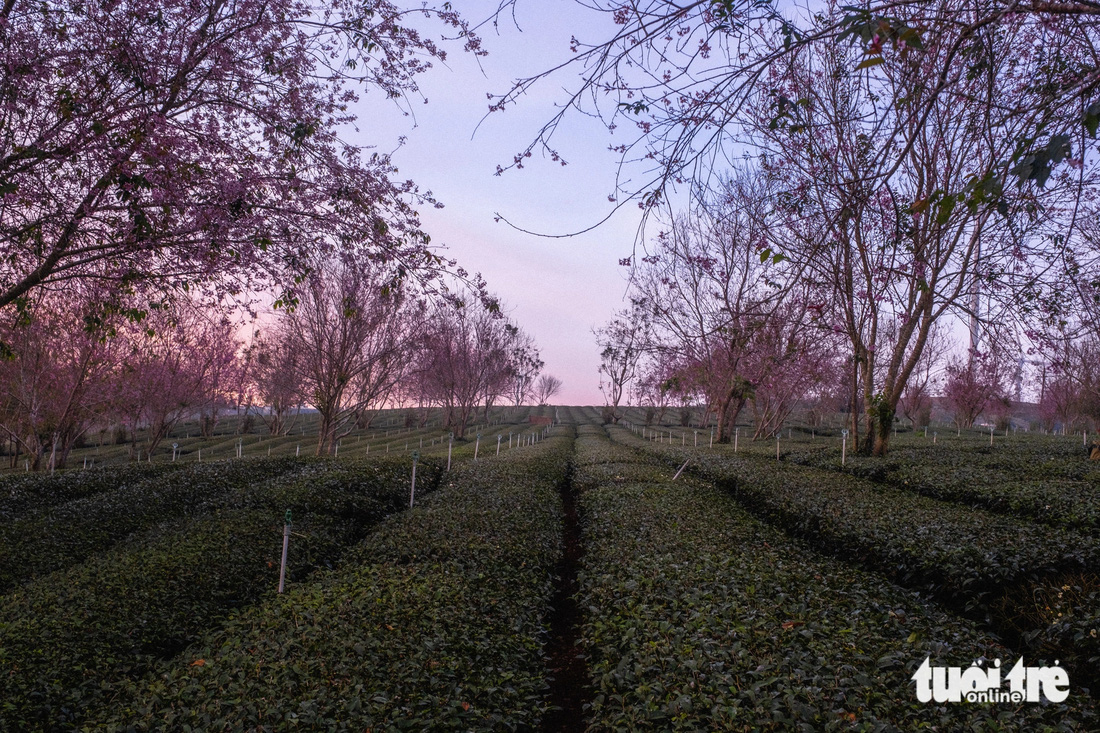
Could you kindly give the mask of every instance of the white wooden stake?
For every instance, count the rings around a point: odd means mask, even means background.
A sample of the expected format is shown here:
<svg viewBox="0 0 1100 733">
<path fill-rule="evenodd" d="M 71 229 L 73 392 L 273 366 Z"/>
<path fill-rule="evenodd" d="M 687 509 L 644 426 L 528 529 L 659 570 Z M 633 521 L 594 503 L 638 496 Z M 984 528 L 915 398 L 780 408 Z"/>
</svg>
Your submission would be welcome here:
<svg viewBox="0 0 1100 733">
<path fill-rule="evenodd" d="M 734 448 L 736 454 L 738 450 L 739 428 L 735 428 L 735 433 Z"/>
<path fill-rule="evenodd" d="M 278 589 L 279 594 L 284 593 L 286 568 L 288 551 L 289 540 L 291 531 L 291 512 L 288 508 L 285 517 L 280 574 Z"/>
<path fill-rule="evenodd" d="M 447 471 L 450 471 L 451 467 L 451 460 L 453 445 L 454 433 L 452 432 L 450 436 L 448 451 Z"/>
<path fill-rule="evenodd" d="M 419 452 L 414 452 L 413 455 L 412 476 L 411 480 L 410 501 L 409 506 L 411 509 L 414 505 L 416 481 L 416 470 L 419 456 Z"/>
<path fill-rule="evenodd" d="M 676 473 L 672 479 L 673 482 L 679 477 L 688 464 L 690 457 L 687 461 L 686 459 L 685 462 Z"/>
<path fill-rule="evenodd" d="M 475 451 L 473 459 L 476 462 L 478 458 L 478 454 L 481 434 L 480 432 L 476 434 Z"/>
<path fill-rule="evenodd" d="M 502 436 L 498 434 L 497 438 L 496 455 L 499 455 L 500 451 L 501 443 Z"/>
<path fill-rule="evenodd" d="M 296 457 L 300 456 L 300 442 L 296 447 Z"/>
</svg>

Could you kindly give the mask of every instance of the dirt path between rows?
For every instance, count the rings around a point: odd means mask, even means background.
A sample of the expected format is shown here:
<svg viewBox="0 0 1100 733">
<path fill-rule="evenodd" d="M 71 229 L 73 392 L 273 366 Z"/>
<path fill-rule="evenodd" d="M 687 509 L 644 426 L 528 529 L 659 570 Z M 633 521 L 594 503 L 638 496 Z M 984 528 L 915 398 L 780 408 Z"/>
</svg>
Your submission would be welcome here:
<svg viewBox="0 0 1100 733">
<path fill-rule="evenodd" d="M 541 730 L 550 733 L 583 731 L 586 727 L 585 708 L 591 693 L 586 659 L 577 643 L 580 638 L 582 615 L 575 598 L 578 589 L 577 576 L 584 554 L 575 490 L 570 477 L 559 487 L 564 510 L 563 556 L 556 570 L 557 579 L 550 618 L 550 637 L 547 648 L 549 658 L 547 664 L 551 676 L 548 700 L 554 707 L 543 719 Z"/>
</svg>

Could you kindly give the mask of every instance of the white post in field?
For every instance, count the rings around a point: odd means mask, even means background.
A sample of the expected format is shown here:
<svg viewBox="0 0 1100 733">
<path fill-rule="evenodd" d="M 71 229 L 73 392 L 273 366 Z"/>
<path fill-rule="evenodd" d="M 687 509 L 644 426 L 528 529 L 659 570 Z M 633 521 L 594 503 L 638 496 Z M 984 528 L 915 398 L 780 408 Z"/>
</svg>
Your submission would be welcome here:
<svg viewBox="0 0 1100 733">
<path fill-rule="evenodd" d="M 280 574 L 278 588 L 278 593 L 282 594 L 284 590 L 289 540 L 291 532 L 291 512 L 288 508 L 286 512 L 285 517 Z"/>
</svg>

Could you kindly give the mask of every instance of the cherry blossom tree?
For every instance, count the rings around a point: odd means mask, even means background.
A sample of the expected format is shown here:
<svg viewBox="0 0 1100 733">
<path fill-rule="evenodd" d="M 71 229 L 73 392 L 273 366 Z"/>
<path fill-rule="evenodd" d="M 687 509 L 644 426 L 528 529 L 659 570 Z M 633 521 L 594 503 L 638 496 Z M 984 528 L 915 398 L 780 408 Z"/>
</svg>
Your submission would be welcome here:
<svg viewBox="0 0 1100 733">
<path fill-rule="evenodd" d="M 197 401 L 200 434 L 208 439 L 213 436 L 224 412 L 235 405 L 237 414 L 236 432 L 241 432 L 247 421 L 247 409 L 244 404 L 248 394 L 243 388 L 249 366 L 249 351 L 243 348 L 235 333 L 237 324 L 227 317 L 235 310 L 231 307 L 215 308 L 210 309 L 226 314 L 223 325 L 219 330 L 207 329 L 203 334 L 206 341 L 202 346 L 209 352 L 223 356 L 211 360 L 199 388 L 201 392 Z M 235 354 L 234 358 L 223 358 L 228 354 Z M 219 338 L 222 343 L 214 343 Z"/>
<path fill-rule="evenodd" d="M 562 380 L 552 375 L 542 374 L 536 383 L 534 390 L 534 396 L 535 400 L 538 405 L 544 405 L 548 404 L 550 399 L 558 393 L 563 385 Z"/>
<path fill-rule="evenodd" d="M 1041 380 L 1039 406 L 1040 419 L 1045 429 L 1053 429 L 1056 423 L 1066 426 L 1090 424 L 1094 431 L 1100 430 L 1100 369 L 1097 360 L 1100 356 L 1097 337 L 1087 336 L 1068 338 L 1048 351 L 1041 367 Z"/>
<path fill-rule="evenodd" d="M 276 324 L 258 336 L 252 348 L 251 359 L 253 366 L 250 376 L 250 389 L 255 395 L 261 406 L 257 413 L 271 435 L 289 435 L 301 413 L 305 400 L 302 379 L 301 358 L 287 329 Z"/>
<path fill-rule="evenodd" d="M 1047 175 L 1045 188 L 1020 186 L 978 199 L 957 193 L 1014 150 L 1025 123 L 1001 109 L 1027 97 L 1026 85 L 1012 92 L 997 85 L 1020 74 L 1007 50 L 1017 38 L 1006 29 L 988 40 L 1006 53 L 951 91 L 928 100 L 928 114 L 914 118 L 907 106 L 879 102 L 909 94 L 916 104 L 933 91 L 922 85 L 950 49 L 931 42 L 918 54 L 901 54 L 877 65 L 877 87 L 844 72 L 853 51 L 814 43 L 767 72 L 775 93 L 760 96 L 746 111 L 755 117 L 753 137 L 780 193 L 783 226 L 772 229 L 771 245 L 805 267 L 804 275 L 832 290 L 825 311 L 835 330 L 846 337 L 852 357 L 852 395 L 859 394 L 863 413 L 853 410 L 851 427 L 863 452 L 880 456 L 887 451 L 898 403 L 925 350 L 932 327 L 943 318 L 962 317 L 985 323 L 1004 321 L 1035 322 L 1050 317 L 1050 278 L 1061 250 L 1056 243 L 1085 176 Z M 774 94 L 789 100 L 778 119 L 774 112 Z M 884 170 L 903 153 L 905 165 L 886 174 Z"/>
<path fill-rule="evenodd" d="M 539 352 L 533 338 L 528 334 L 521 332 L 517 337 L 511 351 L 509 362 L 511 370 L 511 399 L 515 407 L 525 403 L 534 386 L 544 364 L 540 357 Z"/>
<path fill-rule="evenodd" d="M 185 298 L 167 300 L 123 325 L 119 330 L 123 340 L 117 368 L 112 377 L 114 410 L 131 434 L 131 455 L 135 457 L 139 448 L 146 457 L 153 453 L 175 425 L 213 407 L 225 395 L 213 389 L 214 375 L 232 369 L 241 345 L 235 336 L 236 324 L 222 312 Z M 145 431 L 145 441 L 139 441 L 139 432 Z"/>
<path fill-rule="evenodd" d="M 606 325 L 594 330 L 600 350 L 600 389 L 604 396 L 607 407 L 605 414 L 606 420 L 616 425 L 622 417 L 619 407 L 625 391 L 638 376 L 640 362 L 649 344 L 649 322 L 644 300 L 634 298 L 629 308 L 618 311 Z"/>
<path fill-rule="evenodd" d="M 997 400 L 1007 400 L 1007 372 L 1004 361 L 994 349 L 986 352 L 971 351 L 966 357 L 954 357 L 945 368 L 946 377 L 943 392 L 944 401 L 954 414 L 956 424 L 961 428 L 972 428 L 979 416 Z"/>
<path fill-rule="evenodd" d="M 650 368 L 661 376 L 654 383 L 676 391 L 704 395 L 708 412 L 717 416 L 719 442 L 728 440 L 734 422 L 759 385 L 806 343 L 800 334 L 814 327 L 815 304 L 811 291 L 798 276 L 798 268 L 788 260 L 767 250 L 771 196 L 765 178 L 748 169 L 726 181 L 720 194 L 706 200 L 697 200 L 690 213 L 675 219 L 668 228 L 660 233 L 632 274 L 631 297 L 642 302 L 651 324 L 648 350 L 654 354 Z M 782 346 L 772 359 L 760 358 L 764 341 L 792 346 L 789 355 Z"/>
<path fill-rule="evenodd" d="M 1076 365 L 1073 375 L 1078 388 L 1079 412 L 1091 421 L 1093 433 L 1100 433 L 1100 336 L 1085 337 L 1075 347 Z"/>
<path fill-rule="evenodd" d="M 29 466 L 34 470 L 64 468 L 73 445 L 107 412 L 110 384 L 118 355 L 115 326 L 121 319 L 117 312 L 108 312 L 95 304 L 105 295 L 80 288 L 73 288 L 65 292 L 40 291 L 16 312 L 7 313 L 0 325 L 0 339 L 6 346 L 6 354 L 0 361 L 0 427 L 11 443 L 28 455 Z"/>
<path fill-rule="evenodd" d="M 634 404 L 645 407 L 645 425 L 661 424 L 674 398 L 676 386 L 682 382 L 676 367 L 669 362 L 670 354 L 656 352 L 647 358 L 631 388 L 632 400 Z"/>
<path fill-rule="evenodd" d="M 417 95 L 416 79 L 446 52 L 417 27 L 434 24 L 464 38 L 466 50 L 481 54 L 478 41 L 447 3 L 439 7 L 417 3 L 406 10 L 388 0 L 274 0 L 262 3 L 221 0 L 122 0 L 110 3 L 10 0 L 0 10 L 0 233 L 0 307 L 13 304 L 42 286 L 92 278 L 127 288 L 146 286 L 153 301 L 161 288 L 236 294 L 245 286 L 285 286 L 301 273 L 313 252 L 338 250 L 352 257 L 383 257 L 409 275 L 429 273 L 446 264 L 430 253 L 414 207 L 433 199 L 399 178 L 387 156 L 345 143 L 339 133 L 357 123 L 350 109 L 362 91 L 399 104 Z"/>
<path fill-rule="evenodd" d="M 313 272 L 296 291 L 296 306 L 282 318 L 283 333 L 279 338 L 292 353 L 283 356 L 297 371 L 296 381 L 304 393 L 306 402 L 316 408 L 320 416 L 317 455 L 332 454 L 339 439 L 350 433 L 362 416 L 388 402 L 407 372 L 418 325 L 424 314 L 422 302 L 405 288 L 391 286 L 393 279 L 387 267 L 364 268 L 359 263 L 336 259 L 315 260 Z"/>
<path fill-rule="evenodd" d="M 773 435 L 782 427 L 802 399 L 817 392 L 836 371 L 836 355 L 838 340 L 831 333 L 799 326 L 799 321 L 806 316 L 795 301 L 782 304 L 754 341 L 752 360 L 758 362 L 751 370 L 759 376 L 751 397 L 754 423 L 754 440 Z"/>
<path fill-rule="evenodd" d="M 508 392 L 519 367 L 510 360 L 516 353 L 530 355 L 522 346 L 529 341 L 523 331 L 504 316 L 498 304 L 492 301 L 488 307 L 477 294 L 465 285 L 450 289 L 446 298 L 434 298 L 423 323 L 423 332 L 417 339 L 419 345 L 415 377 L 427 401 L 440 405 L 443 411 L 445 427 L 453 429 L 456 437 L 463 439 L 478 406 L 486 403 L 493 396 Z"/>
<path fill-rule="evenodd" d="M 1043 428 L 1049 431 L 1054 430 L 1058 425 L 1067 426 L 1077 418 L 1078 394 L 1071 379 L 1061 371 L 1052 369 L 1049 373 L 1044 373 L 1038 406 L 1038 415 Z"/>
</svg>

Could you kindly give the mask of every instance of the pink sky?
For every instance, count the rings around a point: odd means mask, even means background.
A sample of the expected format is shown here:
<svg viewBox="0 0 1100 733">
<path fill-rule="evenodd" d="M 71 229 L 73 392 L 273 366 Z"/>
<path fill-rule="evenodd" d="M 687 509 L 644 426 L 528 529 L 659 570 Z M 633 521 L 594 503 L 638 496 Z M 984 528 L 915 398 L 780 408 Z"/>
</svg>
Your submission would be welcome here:
<svg viewBox="0 0 1100 733">
<path fill-rule="evenodd" d="M 404 117 L 390 105 L 365 94 L 360 106 L 360 134 L 351 140 L 389 151 L 403 134 L 408 141 L 393 154 L 401 176 L 410 178 L 446 205 L 442 210 L 420 210 L 427 232 L 469 271 L 483 273 L 491 289 L 501 296 L 513 319 L 536 338 L 547 372 L 564 380 L 557 404 L 603 404 L 598 387 L 598 351 L 591 330 L 606 321 L 622 305 L 626 272 L 617 262 L 632 252 L 640 211 L 631 204 L 594 231 L 571 238 L 549 239 L 525 234 L 493 219 L 497 211 L 522 228 L 554 235 L 587 228 L 608 214 L 617 158 L 606 148 L 617 140 L 597 121 L 572 115 L 558 137 L 559 148 L 570 164 L 564 167 L 535 155 L 524 169 L 495 176 L 496 165 L 509 163 L 553 113 L 553 105 L 565 97 L 562 87 L 576 87 L 576 76 L 565 75 L 540 87 L 517 107 L 482 120 L 488 108 L 487 92 L 506 92 L 513 78 L 538 72 L 568 57 L 570 35 L 580 28 L 595 28 L 573 0 L 530 0 L 519 3 L 517 18 L 524 32 L 502 22 L 499 35 L 489 28 L 482 33 L 489 56 L 479 60 L 458 51 L 449 53 L 448 68 L 438 66 L 420 80 L 429 104 L 415 104 L 414 117 Z M 452 4 L 472 21 L 480 19 L 496 8 L 497 1 L 459 1 Z"/>
</svg>

